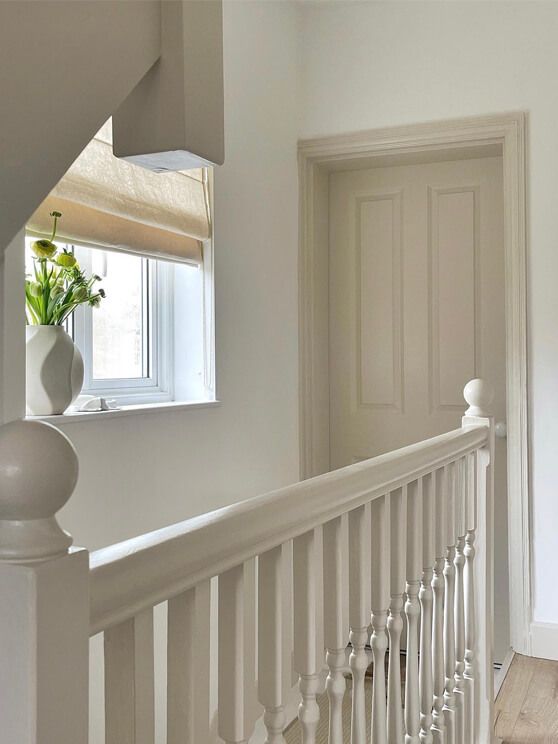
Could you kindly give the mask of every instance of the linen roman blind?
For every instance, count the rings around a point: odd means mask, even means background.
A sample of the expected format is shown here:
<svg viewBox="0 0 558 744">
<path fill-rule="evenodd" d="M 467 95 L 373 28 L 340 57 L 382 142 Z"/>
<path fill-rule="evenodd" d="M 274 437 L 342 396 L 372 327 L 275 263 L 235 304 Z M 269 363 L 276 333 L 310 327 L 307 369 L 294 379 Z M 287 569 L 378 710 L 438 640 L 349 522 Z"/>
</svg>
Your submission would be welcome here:
<svg viewBox="0 0 558 744">
<path fill-rule="evenodd" d="M 52 222 L 50 212 L 57 211 L 62 213 L 57 233 L 57 238 L 115 250 L 121 250 L 148 256 L 200 264 L 202 257 L 202 241 L 210 237 L 211 229 L 206 169 L 177 172 L 154 173 L 113 156 L 111 124 L 107 122 L 76 160 L 61 180 L 28 221 L 28 230 L 49 236 Z"/>
</svg>

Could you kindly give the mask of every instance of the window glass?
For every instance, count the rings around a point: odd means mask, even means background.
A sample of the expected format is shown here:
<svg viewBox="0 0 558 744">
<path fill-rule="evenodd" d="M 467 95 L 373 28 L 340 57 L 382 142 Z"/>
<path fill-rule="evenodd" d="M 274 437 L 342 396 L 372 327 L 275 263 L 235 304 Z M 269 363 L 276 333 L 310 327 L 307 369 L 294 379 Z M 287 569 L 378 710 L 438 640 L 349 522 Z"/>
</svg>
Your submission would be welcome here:
<svg viewBox="0 0 558 744">
<path fill-rule="evenodd" d="M 107 297 L 91 315 L 92 319 L 93 379 L 130 379 L 148 377 L 150 373 L 149 346 L 149 323 L 148 260 L 131 255 L 98 250 L 92 250 L 92 272 L 102 277 L 102 285 Z"/>
</svg>

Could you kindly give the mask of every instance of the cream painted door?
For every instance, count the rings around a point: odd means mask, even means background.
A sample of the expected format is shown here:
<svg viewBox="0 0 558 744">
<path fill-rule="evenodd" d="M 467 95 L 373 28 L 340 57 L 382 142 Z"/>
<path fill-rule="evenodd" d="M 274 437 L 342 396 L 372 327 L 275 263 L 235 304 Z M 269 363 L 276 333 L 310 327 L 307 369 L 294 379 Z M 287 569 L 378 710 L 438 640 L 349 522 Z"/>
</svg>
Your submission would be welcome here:
<svg viewBox="0 0 558 744">
<path fill-rule="evenodd" d="M 505 421 L 505 335 L 502 158 L 485 158 L 385 167 L 330 174 L 330 467 L 337 468 L 458 427 L 465 408 L 461 390 L 469 379 L 482 376 L 495 386 L 494 410 L 497 421 Z M 496 627 L 500 628 L 496 658 L 504 656 L 508 643 L 506 446 L 503 438 L 497 440 L 496 547 Z"/>
</svg>

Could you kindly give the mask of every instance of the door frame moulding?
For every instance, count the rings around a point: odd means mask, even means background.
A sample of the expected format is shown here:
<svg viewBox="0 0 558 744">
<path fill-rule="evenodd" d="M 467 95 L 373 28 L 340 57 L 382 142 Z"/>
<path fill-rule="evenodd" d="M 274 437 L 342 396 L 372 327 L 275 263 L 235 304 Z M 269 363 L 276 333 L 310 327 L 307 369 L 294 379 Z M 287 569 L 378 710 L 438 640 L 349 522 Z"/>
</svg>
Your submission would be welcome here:
<svg viewBox="0 0 558 744">
<path fill-rule="evenodd" d="M 480 153 L 491 146 L 500 147 L 503 159 L 504 203 L 507 427 L 509 578 L 514 591 L 510 593 L 510 631 L 513 650 L 530 655 L 531 594 L 528 447 L 526 263 L 526 189 L 525 144 L 526 114 L 521 112 L 499 114 L 401 126 L 299 141 L 298 149 L 299 173 L 299 347 L 300 472 L 303 479 L 329 470 L 329 351 L 328 347 L 329 305 L 328 248 L 329 173 L 334 170 L 347 170 L 377 158 L 408 158 L 412 161 L 431 155 L 436 159 L 458 152 Z"/>
</svg>

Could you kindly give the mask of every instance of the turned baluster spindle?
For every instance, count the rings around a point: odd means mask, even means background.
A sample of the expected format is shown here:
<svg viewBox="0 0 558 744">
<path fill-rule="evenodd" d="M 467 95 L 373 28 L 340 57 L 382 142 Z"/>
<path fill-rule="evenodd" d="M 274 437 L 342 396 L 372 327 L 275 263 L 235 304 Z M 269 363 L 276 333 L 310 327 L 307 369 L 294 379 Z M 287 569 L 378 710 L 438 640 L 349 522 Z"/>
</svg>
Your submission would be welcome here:
<svg viewBox="0 0 558 744">
<path fill-rule="evenodd" d="M 419 668 L 418 653 L 418 625 L 420 613 L 420 606 L 418 597 L 422 570 L 422 500 L 423 496 L 422 480 L 410 482 L 407 488 L 407 518 L 406 593 L 405 612 L 407 623 L 406 668 L 405 683 L 405 725 L 406 731 L 405 740 L 406 744 L 419 744 L 420 720 Z"/>
<path fill-rule="evenodd" d="M 456 475 L 456 463 L 452 462 L 448 467 L 447 510 L 447 524 L 445 562 L 443 571 L 445 586 L 444 621 L 444 669 L 445 679 L 443 712 L 446 730 L 446 744 L 455 744 L 455 708 L 454 677 L 456 660 L 455 655 L 455 633 L 454 610 L 455 582 L 455 569 L 454 564 L 456 536 L 455 511 Z"/>
<path fill-rule="evenodd" d="M 324 639 L 326 650 L 326 661 L 328 668 L 326 687 L 329 703 L 329 744 L 343 744 L 342 708 L 346 686 L 343 670 L 345 666 L 345 650 L 347 638 L 343 624 L 343 554 L 341 517 L 338 517 L 325 524 L 323 528 Z"/>
<path fill-rule="evenodd" d="M 266 744 L 284 744 L 283 731 L 286 723 L 285 718 L 283 696 L 283 642 L 282 569 L 282 549 L 280 545 L 259 556 L 258 561 L 258 698 L 264 709 L 263 719 L 267 734 Z"/>
<path fill-rule="evenodd" d="M 432 565 L 435 561 L 435 524 L 434 520 L 435 502 L 435 473 L 430 473 L 423 478 L 423 547 L 422 564 L 423 568 L 419 598 L 421 609 L 420 640 L 420 664 L 419 668 L 420 690 L 420 738 L 421 744 L 432 744 L 432 738 L 433 676 L 432 631 L 433 592 L 431 586 L 433 575 Z"/>
<path fill-rule="evenodd" d="M 464 595 L 465 627 L 464 631 L 465 641 L 464 664 L 464 672 L 463 676 L 465 701 L 464 718 L 464 744 L 474 744 L 475 706 L 476 659 L 475 652 L 476 639 L 475 634 L 475 593 L 474 570 L 475 545 L 476 507 L 477 456 L 476 452 L 468 456 L 468 478 L 466 520 L 466 532 L 464 552 L 465 561 L 464 572 Z"/>
<path fill-rule="evenodd" d="M 370 588 L 369 577 L 370 553 L 369 506 L 363 506 L 349 513 L 349 612 L 350 638 L 352 649 L 349 660 L 352 678 L 351 744 L 364 744 L 366 737 L 365 696 L 365 676 L 368 663 L 368 659 L 365 648 L 368 636 L 368 627 L 370 615 Z"/>
<path fill-rule="evenodd" d="M 403 721 L 400 660 L 401 652 L 401 636 L 403 628 L 402 610 L 403 606 L 403 593 L 405 586 L 407 524 L 407 486 L 394 490 L 390 495 L 390 544 L 391 550 L 390 569 L 390 590 L 391 596 L 387 626 L 389 641 L 388 689 L 387 700 L 387 731 L 389 744 L 401 744 L 403 737 Z"/>
<path fill-rule="evenodd" d="M 433 598 L 432 654 L 433 691 L 432 730 L 433 744 L 445 744 L 446 738 L 446 731 L 443 711 L 445 682 L 444 663 L 444 642 L 443 638 L 445 585 L 443 573 L 447 529 L 446 518 L 447 490 L 447 468 L 441 468 L 434 473 L 435 485 L 435 508 L 434 521 L 435 543 L 435 559 L 432 582 Z"/>
<path fill-rule="evenodd" d="M 371 504 L 371 582 L 372 632 L 371 643 L 373 662 L 372 708 L 371 717 L 371 744 L 387 744 L 386 688 L 385 683 L 385 659 L 387 647 L 387 637 L 386 633 L 387 611 L 390 601 L 390 574 L 389 570 L 390 552 L 390 501 L 388 495 L 375 499 Z"/>
<path fill-rule="evenodd" d="M 317 727 L 319 722 L 320 714 L 316 698 L 319 686 L 319 667 L 317 651 L 316 575 L 315 538 L 315 531 L 311 530 L 293 540 L 294 634 L 294 658 L 295 668 L 299 676 L 299 687 L 302 698 L 299 707 L 299 718 L 302 735 L 302 744 L 315 744 Z"/>
<path fill-rule="evenodd" d="M 220 575 L 218 581 L 218 638 L 218 707 L 219 735 L 226 744 L 245 744 L 248 739 L 245 710 L 245 691 L 244 616 L 244 565 L 240 565 Z"/>
<path fill-rule="evenodd" d="M 454 676 L 455 714 L 455 738 L 456 744 L 463 744 L 464 724 L 464 682 L 463 678 L 464 666 L 465 641 L 464 636 L 464 596 L 463 571 L 465 562 L 464 551 L 466 529 L 465 524 L 465 497 L 467 486 L 466 460 L 462 458 L 457 464 L 456 499 L 455 505 L 457 541 L 454 561 L 455 573 L 455 588 L 454 605 L 455 627 L 455 648 L 456 660 Z"/>
</svg>

